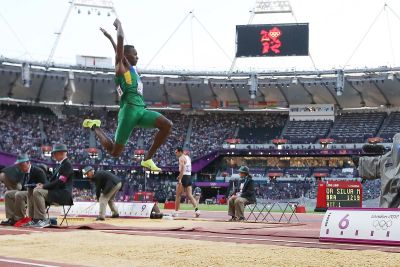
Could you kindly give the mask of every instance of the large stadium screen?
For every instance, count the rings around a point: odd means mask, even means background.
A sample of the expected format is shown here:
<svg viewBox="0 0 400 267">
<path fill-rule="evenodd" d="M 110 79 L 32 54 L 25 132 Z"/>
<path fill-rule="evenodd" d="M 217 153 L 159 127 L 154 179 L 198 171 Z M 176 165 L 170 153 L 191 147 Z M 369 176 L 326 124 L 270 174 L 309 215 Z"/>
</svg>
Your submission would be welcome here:
<svg viewBox="0 0 400 267">
<path fill-rule="evenodd" d="M 236 25 L 236 38 L 237 42 L 236 53 L 236 57 L 254 57 L 287 56 L 309 56 L 309 27 L 308 23 L 303 23 L 301 24 L 276 24 L 254 25 Z"/>
</svg>

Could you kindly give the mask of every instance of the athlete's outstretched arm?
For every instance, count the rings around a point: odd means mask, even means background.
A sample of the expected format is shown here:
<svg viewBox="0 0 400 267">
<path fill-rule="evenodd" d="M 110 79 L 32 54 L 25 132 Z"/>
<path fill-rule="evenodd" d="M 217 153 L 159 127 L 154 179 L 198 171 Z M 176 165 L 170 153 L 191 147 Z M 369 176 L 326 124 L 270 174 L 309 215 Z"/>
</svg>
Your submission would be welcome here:
<svg viewBox="0 0 400 267">
<path fill-rule="evenodd" d="M 112 24 L 116 27 L 117 33 L 117 37 L 116 56 L 116 66 L 118 63 L 122 63 L 122 61 L 124 57 L 124 48 L 123 44 L 124 40 L 124 33 L 122 28 L 121 23 L 118 18 L 114 21 L 114 24 Z"/>
<path fill-rule="evenodd" d="M 117 46 L 114 41 L 111 35 L 104 29 L 100 27 L 101 32 L 106 36 L 104 37 L 107 37 L 111 43 L 115 52 L 116 52 Z M 128 62 L 125 56 L 124 58 L 124 63 L 128 64 Z"/>
<path fill-rule="evenodd" d="M 107 37 L 113 46 L 115 53 L 117 48 L 115 43 L 111 35 L 104 29 L 100 27 L 100 31 L 106 36 L 104 37 Z"/>
</svg>

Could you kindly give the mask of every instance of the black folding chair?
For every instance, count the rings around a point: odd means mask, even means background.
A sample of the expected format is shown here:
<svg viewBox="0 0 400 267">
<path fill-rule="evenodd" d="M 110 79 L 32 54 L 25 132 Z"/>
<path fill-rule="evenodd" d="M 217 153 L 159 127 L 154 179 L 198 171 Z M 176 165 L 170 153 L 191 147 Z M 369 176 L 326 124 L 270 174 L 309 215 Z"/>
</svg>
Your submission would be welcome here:
<svg viewBox="0 0 400 267">
<path fill-rule="evenodd" d="M 256 203 L 258 202 L 251 204 L 247 205 L 249 209 L 250 213 L 247 218 L 246 221 L 248 221 L 252 215 L 254 218 L 256 223 L 260 219 L 261 222 L 266 221 L 268 221 L 268 216 L 270 216 L 274 222 L 275 220 L 275 219 L 271 213 L 273 206 L 274 208 L 274 203 L 267 202 L 265 203 Z M 266 212 L 265 216 L 263 213 L 265 213 Z"/>
<path fill-rule="evenodd" d="M 250 213 L 246 219 L 246 221 L 249 221 L 250 217 L 253 216 L 255 220 L 256 223 L 257 221 L 261 211 L 258 206 L 258 203 L 256 202 L 251 204 L 246 205 L 246 208 L 248 208 L 250 212 Z M 258 213 L 257 215 L 256 217 L 256 213 Z"/>
<path fill-rule="evenodd" d="M 292 218 L 296 218 L 297 222 L 299 222 L 299 220 L 296 214 L 296 208 L 299 204 L 299 202 L 286 202 L 282 204 L 286 204 L 284 209 L 282 209 L 278 202 L 278 205 L 281 210 L 282 214 L 280 217 L 279 222 L 282 222 L 282 219 L 285 218 L 287 223 L 290 223 L 292 219 Z M 288 215 L 289 217 L 289 218 L 287 217 Z"/>
<path fill-rule="evenodd" d="M 266 202 L 263 207 L 262 212 L 266 212 L 266 213 L 263 217 L 261 221 L 264 222 L 271 222 L 268 219 L 268 217 L 270 217 L 272 218 L 272 222 L 276 222 L 276 220 L 272 213 L 273 209 L 276 204 L 276 202 Z"/>
<path fill-rule="evenodd" d="M 65 221 L 68 227 L 68 220 L 67 218 L 68 214 L 74 203 L 73 204 L 73 200 L 72 195 L 69 200 L 65 202 L 62 202 L 58 203 L 54 202 L 50 204 L 46 202 L 47 209 L 46 213 L 49 220 L 49 210 L 51 206 L 62 206 L 63 210 L 63 218 L 60 224 L 61 227 L 64 221 Z M 68 206 L 68 208 L 64 207 L 67 206 Z"/>
</svg>

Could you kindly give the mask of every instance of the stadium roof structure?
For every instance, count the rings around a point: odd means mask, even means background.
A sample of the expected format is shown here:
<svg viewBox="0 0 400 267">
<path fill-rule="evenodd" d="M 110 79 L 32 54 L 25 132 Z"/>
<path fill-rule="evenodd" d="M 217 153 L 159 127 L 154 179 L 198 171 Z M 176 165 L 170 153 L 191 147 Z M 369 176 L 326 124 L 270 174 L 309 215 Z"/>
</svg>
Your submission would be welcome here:
<svg viewBox="0 0 400 267">
<path fill-rule="evenodd" d="M 288 110 L 289 105 L 298 104 L 335 104 L 341 109 L 377 108 L 384 107 L 400 107 L 400 68 L 379 67 L 372 69 L 362 69 L 344 70 L 342 78 L 339 70 L 313 71 L 260 72 L 256 73 L 246 72 L 204 72 L 182 71 L 149 70 L 141 74 L 144 85 L 144 97 L 149 107 L 154 109 L 223 110 L 237 111 L 241 110 L 274 111 Z M 43 63 L 29 63 L 28 86 L 22 77 L 26 77 L 22 70 L 23 61 L 0 58 L 0 100 L 44 104 L 110 107 L 116 107 L 118 103 L 118 97 L 115 89 L 113 69 L 99 69 L 57 65 L 47 66 Z M 337 88 L 341 78 L 344 85 L 343 90 Z"/>
</svg>

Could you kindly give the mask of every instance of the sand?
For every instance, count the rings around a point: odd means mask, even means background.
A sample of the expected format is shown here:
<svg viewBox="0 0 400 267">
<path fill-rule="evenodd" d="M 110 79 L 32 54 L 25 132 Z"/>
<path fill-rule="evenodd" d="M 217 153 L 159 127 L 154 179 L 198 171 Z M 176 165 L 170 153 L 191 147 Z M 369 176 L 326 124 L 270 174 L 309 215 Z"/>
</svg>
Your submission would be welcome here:
<svg viewBox="0 0 400 267">
<path fill-rule="evenodd" d="M 0 256 L 21 258 L 89 266 L 242 266 L 378 266 L 400 266 L 400 254 L 375 251 L 359 251 L 328 249 L 302 248 L 225 242 L 218 242 L 182 239 L 163 237 L 127 235 L 85 230 L 79 230 L 68 232 L 42 232 L 18 235 L 0 235 Z M 141 227 L 199 226 L 211 223 L 206 221 L 152 220 L 147 219 L 139 220 L 116 219 L 108 222 L 117 225 L 125 225 Z M 76 219 L 71 221 L 72 225 L 93 222 L 93 219 Z"/>
</svg>

